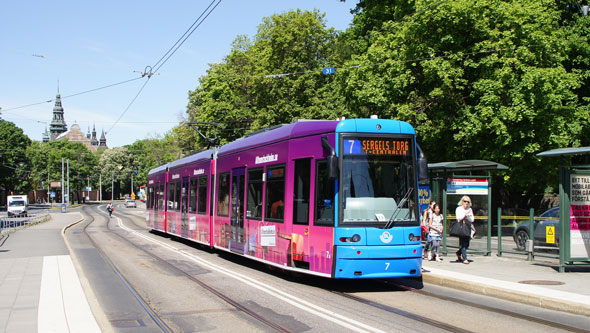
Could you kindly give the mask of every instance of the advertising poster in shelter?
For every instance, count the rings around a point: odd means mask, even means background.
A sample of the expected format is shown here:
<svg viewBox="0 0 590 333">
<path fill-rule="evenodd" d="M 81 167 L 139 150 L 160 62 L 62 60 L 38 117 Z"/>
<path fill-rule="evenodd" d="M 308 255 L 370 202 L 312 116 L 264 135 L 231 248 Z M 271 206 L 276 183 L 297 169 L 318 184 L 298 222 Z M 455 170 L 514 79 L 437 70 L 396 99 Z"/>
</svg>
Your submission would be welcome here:
<svg viewBox="0 0 590 333">
<path fill-rule="evenodd" d="M 419 185 L 419 192 L 418 199 L 419 197 L 420 216 L 422 216 L 422 212 L 427 209 L 431 201 L 431 193 L 430 186 L 428 185 Z"/>
<path fill-rule="evenodd" d="M 590 175 L 578 174 L 571 174 L 570 178 L 571 183 L 570 198 L 570 258 L 590 258 Z"/>
</svg>

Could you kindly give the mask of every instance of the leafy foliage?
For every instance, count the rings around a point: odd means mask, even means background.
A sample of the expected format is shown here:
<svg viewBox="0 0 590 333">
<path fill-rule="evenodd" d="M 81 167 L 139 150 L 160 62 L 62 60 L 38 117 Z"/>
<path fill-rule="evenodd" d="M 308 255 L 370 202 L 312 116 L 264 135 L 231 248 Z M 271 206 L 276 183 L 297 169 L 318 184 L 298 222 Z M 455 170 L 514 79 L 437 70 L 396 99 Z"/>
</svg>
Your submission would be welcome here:
<svg viewBox="0 0 590 333">
<path fill-rule="evenodd" d="M 22 129 L 18 128 L 14 123 L 0 119 L 0 186 L 9 191 L 23 191 L 28 189 L 29 185 L 28 180 L 24 178 L 26 170 L 30 170 L 26 154 L 26 150 L 31 141 L 23 132 Z"/>
<path fill-rule="evenodd" d="M 67 140 L 60 140 L 44 143 L 34 142 L 27 148 L 27 155 L 32 169 L 31 176 L 31 183 L 36 186 L 43 183 L 46 188 L 49 186 L 49 182 L 62 180 L 62 158 L 63 160 L 63 172 L 64 185 L 67 181 L 68 177 L 68 162 L 69 164 L 69 176 L 70 190 L 74 195 L 71 200 L 77 199 L 80 200 L 77 196 L 79 191 L 86 187 L 89 181 L 98 181 L 98 176 L 95 171 L 98 164 L 98 160 L 94 154 L 83 144 L 78 142 L 71 142 Z"/>
</svg>

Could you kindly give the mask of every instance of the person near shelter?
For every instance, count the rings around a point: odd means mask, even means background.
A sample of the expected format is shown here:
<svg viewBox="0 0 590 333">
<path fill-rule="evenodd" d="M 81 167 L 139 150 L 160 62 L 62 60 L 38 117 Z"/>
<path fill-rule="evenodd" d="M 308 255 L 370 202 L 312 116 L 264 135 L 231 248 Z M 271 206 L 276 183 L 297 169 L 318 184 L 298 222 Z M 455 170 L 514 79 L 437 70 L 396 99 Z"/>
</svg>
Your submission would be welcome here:
<svg viewBox="0 0 590 333">
<path fill-rule="evenodd" d="M 443 261 L 440 257 L 440 244 L 442 239 L 443 225 L 443 217 L 440 210 L 440 206 L 436 203 L 433 207 L 433 211 L 430 218 L 429 223 L 429 237 L 432 242 L 432 256 L 429 251 L 429 260 L 433 260 L 434 257 L 437 262 Z"/>
<path fill-rule="evenodd" d="M 421 224 L 422 236 L 425 241 L 425 245 L 423 249 L 423 258 L 426 259 L 430 256 L 426 254 L 430 252 L 432 243 L 429 236 L 429 223 L 433 210 L 434 205 L 436 205 L 436 201 L 431 201 L 427 209 L 423 211 Z"/>
<path fill-rule="evenodd" d="M 469 196 L 463 196 L 459 202 L 455 212 L 457 221 L 459 223 L 467 223 L 465 222 L 474 223 L 474 216 L 473 211 L 471 207 L 471 200 Z M 459 249 L 456 253 L 457 257 L 457 261 L 461 261 L 465 264 L 469 264 L 467 256 L 467 249 L 469 248 L 471 236 L 463 236 L 459 238 Z"/>
</svg>

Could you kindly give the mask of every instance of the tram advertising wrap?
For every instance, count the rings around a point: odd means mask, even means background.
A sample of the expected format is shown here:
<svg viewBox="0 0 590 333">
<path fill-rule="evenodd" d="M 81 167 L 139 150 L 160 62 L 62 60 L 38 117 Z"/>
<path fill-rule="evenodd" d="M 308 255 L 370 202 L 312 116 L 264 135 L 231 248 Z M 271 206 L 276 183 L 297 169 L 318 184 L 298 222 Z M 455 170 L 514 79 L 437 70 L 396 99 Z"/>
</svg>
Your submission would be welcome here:
<svg viewBox="0 0 590 333">
<path fill-rule="evenodd" d="M 421 273 L 421 246 L 418 205 L 418 161 L 419 157 L 414 128 L 405 122 L 381 119 L 349 119 L 340 121 L 300 121 L 259 132 L 236 141 L 158 167 L 148 173 L 147 225 L 153 229 L 206 245 L 217 250 L 230 252 L 287 270 L 330 278 L 354 279 L 363 278 L 418 277 Z"/>
</svg>

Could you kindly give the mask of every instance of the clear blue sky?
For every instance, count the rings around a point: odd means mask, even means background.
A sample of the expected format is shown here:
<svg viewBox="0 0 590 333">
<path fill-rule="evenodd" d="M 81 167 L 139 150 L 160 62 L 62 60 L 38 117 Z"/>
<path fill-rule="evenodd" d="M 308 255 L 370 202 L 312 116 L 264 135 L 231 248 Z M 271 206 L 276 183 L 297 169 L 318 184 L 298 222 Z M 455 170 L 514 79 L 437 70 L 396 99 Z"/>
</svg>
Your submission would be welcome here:
<svg viewBox="0 0 590 333">
<path fill-rule="evenodd" d="M 0 5 L 0 97 L 1 117 L 16 124 L 33 140 L 41 140 L 42 133 L 51 121 L 54 102 L 11 110 L 17 107 L 55 99 L 58 81 L 62 97 L 136 78 L 146 66 L 155 64 L 193 23 L 209 4 L 211 0 L 175 1 L 71 1 L 25 1 L 3 1 Z M 292 9 L 312 10 L 317 9 L 326 14 L 327 25 L 342 31 L 348 27 L 352 19 L 350 10 L 358 1 L 320 0 L 223 0 L 204 22 L 148 83 L 143 91 L 117 124 L 106 136 L 109 147 L 123 146 L 138 140 L 163 134 L 179 122 L 188 102 L 188 91 L 198 87 L 198 78 L 204 75 L 210 64 L 220 62 L 229 52 L 233 40 L 239 35 L 254 36 L 263 18 Z M 62 99 L 68 129 L 76 122 L 84 133 L 95 124 L 98 134 L 103 130 L 108 131 L 129 105 L 145 81 L 143 79 L 90 93 Z"/>
</svg>

